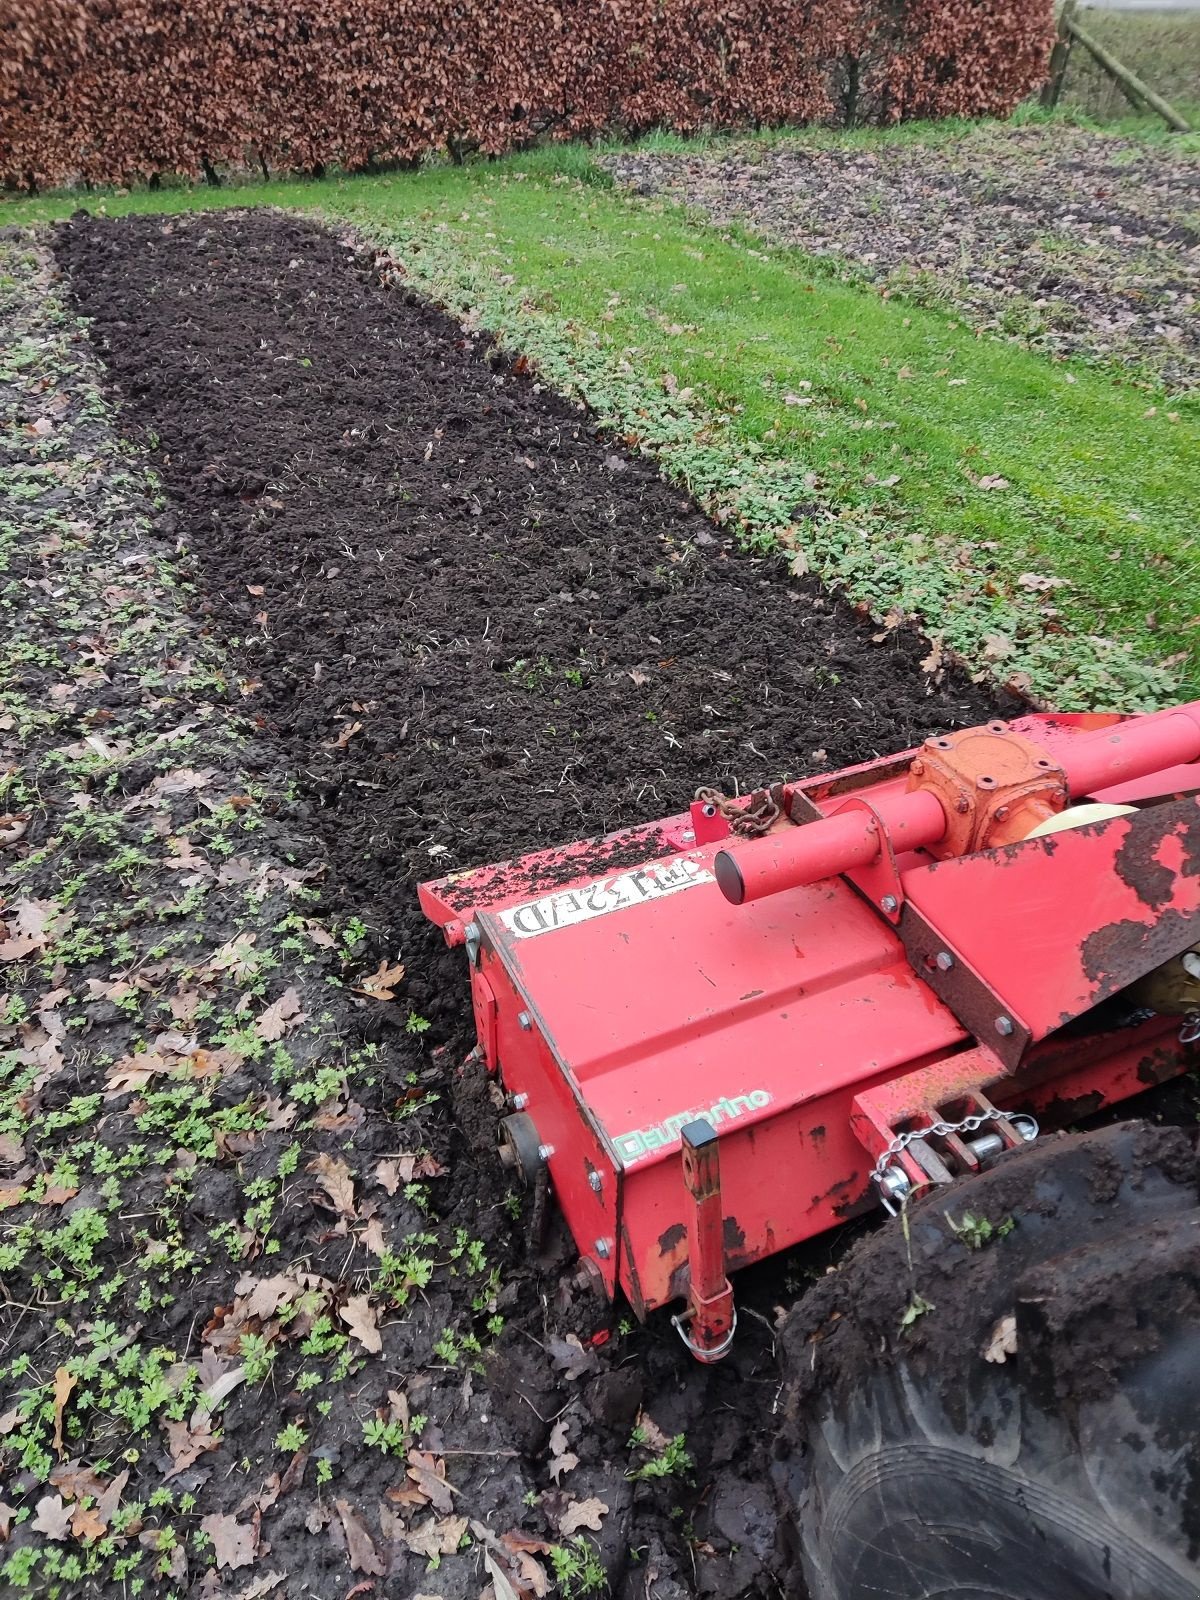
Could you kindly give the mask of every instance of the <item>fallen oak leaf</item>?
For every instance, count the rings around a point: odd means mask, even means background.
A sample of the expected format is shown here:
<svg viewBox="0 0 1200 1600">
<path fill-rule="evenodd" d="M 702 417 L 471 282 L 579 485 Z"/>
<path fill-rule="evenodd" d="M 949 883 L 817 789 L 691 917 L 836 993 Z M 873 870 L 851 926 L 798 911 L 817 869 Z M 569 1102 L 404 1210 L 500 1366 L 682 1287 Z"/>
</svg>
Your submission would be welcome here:
<svg viewBox="0 0 1200 1600">
<path fill-rule="evenodd" d="M 550 1459 L 549 1470 L 556 1483 L 560 1481 L 562 1475 L 574 1469 L 579 1463 L 578 1457 L 568 1449 L 568 1434 L 569 1424 L 565 1418 L 560 1418 L 551 1431 L 549 1442 Z"/>
<path fill-rule="evenodd" d="M 378 1311 L 371 1307 L 367 1295 L 350 1297 L 338 1315 L 347 1326 L 352 1336 L 358 1340 L 370 1354 L 382 1354 L 382 1339 L 378 1324 Z"/>
<path fill-rule="evenodd" d="M 504 1570 L 494 1558 L 490 1550 L 485 1547 L 483 1555 L 485 1568 L 491 1578 L 496 1600 L 521 1600 L 521 1595 Z"/>
<path fill-rule="evenodd" d="M 442 1518 L 432 1517 L 416 1527 L 403 1532 L 401 1536 L 411 1550 L 431 1560 L 456 1551 L 468 1526 L 468 1518 L 464 1516 Z"/>
<path fill-rule="evenodd" d="M 330 749 L 346 748 L 352 738 L 362 730 L 363 724 L 360 720 L 345 725 L 337 738 L 332 741 L 324 743 L 323 748 Z"/>
<path fill-rule="evenodd" d="M 110 1099 L 143 1088 L 153 1076 L 166 1072 L 175 1064 L 167 1060 L 152 1049 L 141 1054 L 128 1055 L 118 1060 L 109 1071 L 106 1082 L 105 1098 Z"/>
<path fill-rule="evenodd" d="M 408 1453 L 408 1476 L 432 1505 L 435 1511 L 445 1513 L 453 1510 L 453 1495 L 459 1492 L 445 1477 L 446 1468 L 444 1460 L 440 1460 L 431 1452 L 412 1449 Z"/>
<path fill-rule="evenodd" d="M 316 1174 L 318 1182 L 328 1195 L 335 1209 L 345 1216 L 353 1218 L 356 1214 L 353 1178 L 346 1163 L 325 1153 L 321 1153 L 310 1162 L 307 1170 Z"/>
<path fill-rule="evenodd" d="M 571 1501 L 558 1522 L 559 1531 L 565 1537 L 569 1537 L 581 1528 L 586 1528 L 597 1532 L 601 1530 L 603 1517 L 608 1513 L 610 1507 L 596 1496 L 582 1501 Z"/>
<path fill-rule="evenodd" d="M 555 1546 L 545 1540 L 530 1538 L 515 1529 L 501 1536 L 499 1543 L 515 1562 L 518 1570 L 520 1588 L 531 1591 L 540 1600 L 548 1594 L 549 1582 L 546 1571 L 542 1563 L 535 1559 L 536 1555 L 553 1555 Z"/>
<path fill-rule="evenodd" d="M 290 987 L 261 1013 L 255 1023 L 255 1031 L 260 1039 L 266 1042 L 275 1042 L 305 1019 L 299 995 L 294 987 Z"/>
<path fill-rule="evenodd" d="M 351 1570 L 364 1572 L 377 1576 L 384 1575 L 385 1566 L 376 1548 L 368 1527 L 358 1512 L 345 1499 L 337 1499 L 335 1505 L 345 1538 L 348 1557 Z"/>
<path fill-rule="evenodd" d="M 233 1597 L 233 1600 L 260 1600 L 260 1597 L 269 1593 L 285 1581 L 285 1573 L 277 1571 L 270 1571 L 260 1577 L 253 1580 Z"/>
<path fill-rule="evenodd" d="M 1018 1346 L 1016 1318 L 1011 1313 L 1000 1318 L 994 1326 L 988 1341 L 981 1352 L 986 1362 L 999 1364 L 1004 1363 L 1007 1357 L 1016 1353 Z"/>
<path fill-rule="evenodd" d="M 164 1479 L 169 1479 L 193 1464 L 201 1454 L 218 1449 L 221 1440 L 219 1436 L 214 1436 L 207 1418 L 201 1418 L 198 1426 L 194 1427 L 183 1421 L 169 1422 L 166 1429 L 173 1466 L 164 1475 Z"/>
<path fill-rule="evenodd" d="M 64 1366 L 60 1366 L 56 1369 L 54 1382 L 53 1439 L 55 1449 L 61 1459 L 63 1451 L 63 1431 L 64 1409 L 71 1393 L 77 1383 L 76 1377 Z"/>
<path fill-rule="evenodd" d="M 257 1531 L 253 1524 L 239 1524 L 234 1516 L 226 1514 L 211 1514 L 201 1519 L 200 1526 L 212 1541 L 215 1564 L 218 1570 L 225 1569 L 233 1570 L 249 1564 L 256 1558 L 258 1540 Z"/>
<path fill-rule="evenodd" d="M 546 1348 L 554 1365 L 569 1379 L 574 1379 L 599 1369 L 599 1362 L 594 1350 L 585 1349 L 576 1334 L 568 1334 L 565 1339 L 551 1334 L 546 1341 Z"/>
<path fill-rule="evenodd" d="M 388 964 L 386 958 L 380 961 L 378 969 L 364 979 L 361 985 L 354 988 L 353 992 L 368 998 L 384 1001 L 395 999 L 394 989 L 404 978 L 406 969 L 402 963 Z"/>
<path fill-rule="evenodd" d="M 104 1536 L 107 1531 L 107 1524 L 100 1517 L 95 1508 L 77 1505 L 73 1513 L 71 1523 L 71 1533 L 74 1538 L 86 1544 Z"/>
<path fill-rule="evenodd" d="M 60 1494 L 43 1496 L 37 1503 L 36 1514 L 29 1524 L 31 1530 L 44 1534 L 46 1538 L 55 1541 L 63 1541 L 67 1539 L 73 1512 L 64 1502 Z"/>
</svg>

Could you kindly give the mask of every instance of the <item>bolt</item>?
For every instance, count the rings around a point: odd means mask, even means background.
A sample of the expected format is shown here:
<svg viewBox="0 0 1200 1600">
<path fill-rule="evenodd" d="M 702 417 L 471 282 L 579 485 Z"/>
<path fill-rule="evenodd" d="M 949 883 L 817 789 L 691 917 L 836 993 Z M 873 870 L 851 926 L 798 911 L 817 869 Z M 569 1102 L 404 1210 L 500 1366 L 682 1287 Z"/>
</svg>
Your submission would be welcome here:
<svg viewBox="0 0 1200 1600">
<path fill-rule="evenodd" d="M 532 1027 L 532 1020 L 528 1011 L 522 1010 L 517 1017 L 518 1026 L 524 1031 L 530 1031 Z"/>
<path fill-rule="evenodd" d="M 1012 1035 L 1014 1031 L 1014 1025 L 1011 1019 L 1005 1015 L 1001 1015 L 995 1019 L 995 1028 L 998 1034 L 1004 1037 Z"/>
<path fill-rule="evenodd" d="M 539 1160 L 545 1163 L 554 1155 L 555 1151 L 553 1145 L 543 1144 L 539 1144 L 538 1149 L 538 1156 Z"/>
<path fill-rule="evenodd" d="M 923 774 L 925 770 L 925 766 L 924 761 L 920 758 L 915 758 L 911 764 L 910 771 L 915 775 L 919 776 Z"/>
<path fill-rule="evenodd" d="M 594 1170 L 590 1172 L 588 1180 L 590 1189 L 598 1195 L 601 1193 L 603 1181 L 601 1175 L 598 1171 Z"/>
<path fill-rule="evenodd" d="M 608 1259 L 611 1252 L 611 1242 L 606 1238 L 598 1238 L 595 1242 L 594 1247 L 596 1255 L 602 1259 Z"/>
<path fill-rule="evenodd" d="M 943 972 L 947 972 L 953 968 L 954 964 L 954 957 L 947 951 L 944 950 L 937 953 L 935 960 L 936 967 Z"/>
<path fill-rule="evenodd" d="M 529 1102 L 529 1094 L 519 1093 L 512 1097 L 513 1108 L 519 1111 L 525 1109 Z"/>
<path fill-rule="evenodd" d="M 900 1166 L 894 1166 L 885 1170 L 880 1179 L 881 1186 L 889 1198 L 902 1200 L 907 1196 L 912 1187 L 912 1183 L 906 1172 Z"/>
<path fill-rule="evenodd" d="M 693 830 L 689 829 L 681 832 L 680 838 L 681 842 L 690 843 L 695 841 L 695 835 Z"/>
<path fill-rule="evenodd" d="M 955 807 L 957 814 L 966 814 L 969 809 L 969 802 L 964 796 L 960 796 L 956 802 Z"/>
<path fill-rule="evenodd" d="M 996 809 L 994 816 L 997 821 L 1003 821 L 1007 819 L 1009 815 L 1009 808 L 1002 805 Z"/>
<path fill-rule="evenodd" d="M 886 913 L 890 914 L 896 911 L 898 903 L 896 897 L 889 894 L 881 898 L 880 905 L 882 910 Z"/>
</svg>

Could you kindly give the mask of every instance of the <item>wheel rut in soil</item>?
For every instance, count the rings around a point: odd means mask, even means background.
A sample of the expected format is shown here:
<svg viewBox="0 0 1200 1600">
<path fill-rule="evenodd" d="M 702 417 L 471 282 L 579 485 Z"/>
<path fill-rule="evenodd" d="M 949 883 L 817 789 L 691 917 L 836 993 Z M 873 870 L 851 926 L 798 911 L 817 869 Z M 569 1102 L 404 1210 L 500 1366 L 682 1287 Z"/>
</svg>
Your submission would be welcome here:
<svg viewBox="0 0 1200 1600">
<path fill-rule="evenodd" d="M 121 402 L 127 428 L 160 474 L 169 506 L 159 519 L 193 561 L 197 614 L 227 646 L 241 681 L 229 694 L 295 782 L 289 819 L 327 854 L 326 910 L 367 922 L 379 954 L 403 958 L 409 974 L 394 1007 L 372 1007 L 370 1026 L 411 1053 L 406 1016 L 429 1018 L 450 1062 L 471 1041 L 466 975 L 420 916 L 414 889 L 419 879 L 681 810 L 700 783 L 750 786 L 899 749 L 929 733 L 1011 711 L 961 676 L 924 674 L 922 641 L 902 629 L 883 633 L 813 584 L 789 579 L 779 558 L 746 555 L 647 463 L 599 434 L 586 414 L 543 389 L 527 371 L 423 302 L 377 282 L 371 252 L 287 214 L 251 212 L 181 218 L 76 219 L 57 228 L 53 246 Z M 756 1593 L 770 1586 L 770 1516 L 755 1459 L 776 1381 L 767 1338 L 750 1330 L 729 1362 L 709 1371 L 691 1366 L 664 1325 L 598 1355 L 587 1392 L 596 1460 L 625 1491 L 603 1541 L 618 1592 L 643 1593 L 647 1566 L 624 1567 L 622 1545 L 642 1548 L 659 1573 L 656 1595 Z M 565 1378 L 522 1332 L 544 1339 L 556 1278 L 521 1261 L 519 1230 L 511 1230 L 507 1253 L 520 1290 L 487 1382 L 518 1450 L 540 1449 Z M 624 1484 L 618 1461 L 641 1402 L 667 1431 L 685 1431 L 697 1461 L 696 1488 Z M 459 1151 L 488 1140 L 489 1103 L 449 1083 L 459 1114 Z M 494 1162 L 468 1162 L 481 1212 L 505 1191 Z M 682 1499 L 713 1554 L 688 1549 L 671 1508 Z M 765 1305 L 783 1291 L 774 1268 L 765 1275 Z"/>
</svg>

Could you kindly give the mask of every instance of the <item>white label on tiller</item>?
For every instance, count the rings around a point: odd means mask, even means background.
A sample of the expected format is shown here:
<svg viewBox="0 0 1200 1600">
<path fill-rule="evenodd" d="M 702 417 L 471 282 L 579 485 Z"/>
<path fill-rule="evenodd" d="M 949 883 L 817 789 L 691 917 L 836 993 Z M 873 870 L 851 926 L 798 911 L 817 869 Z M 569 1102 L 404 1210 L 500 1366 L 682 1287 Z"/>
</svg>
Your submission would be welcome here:
<svg viewBox="0 0 1200 1600">
<path fill-rule="evenodd" d="M 703 884 L 715 882 L 714 875 L 691 859 L 682 858 L 638 868 L 633 871 L 557 892 L 537 900 L 501 911 L 500 918 L 506 929 L 516 937 L 530 937 L 582 922 Z"/>
</svg>

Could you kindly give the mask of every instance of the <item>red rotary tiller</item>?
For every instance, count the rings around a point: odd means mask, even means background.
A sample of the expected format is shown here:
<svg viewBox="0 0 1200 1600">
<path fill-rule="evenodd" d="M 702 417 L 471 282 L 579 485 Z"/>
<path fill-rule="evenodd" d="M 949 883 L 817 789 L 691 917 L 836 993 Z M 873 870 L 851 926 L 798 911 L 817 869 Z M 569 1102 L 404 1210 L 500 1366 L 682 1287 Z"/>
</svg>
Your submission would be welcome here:
<svg viewBox="0 0 1200 1600">
<path fill-rule="evenodd" d="M 695 1356 L 712 1362 L 728 1350 L 737 1324 L 728 1274 L 880 1203 L 893 1209 L 922 1185 L 950 1183 L 1037 1134 L 1039 1121 L 1065 1124 L 1183 1071 L 1200 1028 L 1200 922 L 1200 702 L 1147 716 L 1031 716 L 927 740 L 920 749 L 729 803 L 705 791 L 687 812 L 650 825 L 425 883 L 422 907 L 469 959 L 479 1052 L 512 1098 L 502 1129 L 510 1157 L 528 1181 L 547 1173 L 588 1271 L 611 1297 L 620 1288 L 639 1317 L 676 1299 L 687 1303 L 675 1323 Z"/>
</svg>

